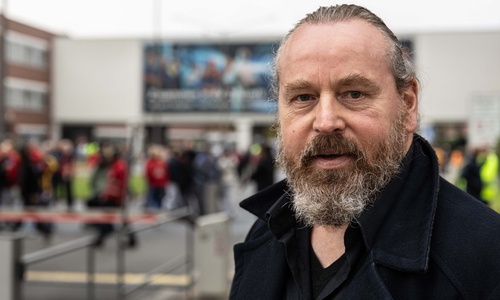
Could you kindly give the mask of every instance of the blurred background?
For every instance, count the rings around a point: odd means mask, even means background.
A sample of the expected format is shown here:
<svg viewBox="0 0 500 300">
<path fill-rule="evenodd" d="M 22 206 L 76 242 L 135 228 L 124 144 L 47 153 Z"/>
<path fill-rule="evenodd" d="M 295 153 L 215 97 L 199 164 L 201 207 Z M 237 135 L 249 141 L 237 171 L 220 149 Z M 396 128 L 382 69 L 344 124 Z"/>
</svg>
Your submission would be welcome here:
<svg viewBox="0 0 500 300">
<path fill-rule="evenodd" d="M 101 0 L 2 0 L 0 10 L 0 153 L 1 230 L 0 251 L 5 271 L 0 277 L 1 299 L 163 299 L 226 298 L 232 275 L 232 245 L 243 240 L 254 218 L 237 206 L 240 201 L 284 177 L 273 165 L 275 133 L 272 127 L 276 105 L 268 91 L 269 65 L 278 42 L 298 20 L 321 5 L 332 5 L 332 1 L 307 1 L 292 4 L 285 0 L 232 1 Z M 395 33 L 416 64 L 421 86 L 420 99 L 420 133 L 435 147 L 444 177 L 499 212 L 500 198 L 498 177 L 500 124 L 500 2 L 492 0 L 457 0 L 450 4 L 431 1 L 356 1 L 380 16 Z"/>
</svg>

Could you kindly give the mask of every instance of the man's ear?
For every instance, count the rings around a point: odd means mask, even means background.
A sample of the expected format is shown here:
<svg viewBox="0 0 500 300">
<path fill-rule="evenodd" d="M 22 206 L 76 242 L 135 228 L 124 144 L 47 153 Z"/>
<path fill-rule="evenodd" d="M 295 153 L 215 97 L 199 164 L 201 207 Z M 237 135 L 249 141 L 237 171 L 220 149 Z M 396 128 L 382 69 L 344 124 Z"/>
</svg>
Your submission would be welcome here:
<svg viewBox="0 0 500 300">
<path fill-rule="evenodd" d="M 413 79 L 411 84 L 406 90 L 403 94 L 404 107 L 407 112 L 407 118 L 406 129 L 408 133 L 412 133 L 416 131 L 418 124 L 418 97 L 419 85 L 417 80 Z"/>
</svg>

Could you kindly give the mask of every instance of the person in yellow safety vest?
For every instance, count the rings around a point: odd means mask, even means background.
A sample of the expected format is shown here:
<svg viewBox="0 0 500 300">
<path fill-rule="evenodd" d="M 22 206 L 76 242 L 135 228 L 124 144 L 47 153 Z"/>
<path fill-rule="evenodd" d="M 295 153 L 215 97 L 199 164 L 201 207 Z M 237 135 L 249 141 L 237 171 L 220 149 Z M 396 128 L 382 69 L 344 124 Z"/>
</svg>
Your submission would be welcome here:
<svg viewBox="0 0 500 300">
<path fill-rule="evenodd" d="M 481 157 L 481 156 L 477 158 L 485 161 L 481 163 L 480 175 L 483 185 L 481 192 L 481 198 L 489 204 L 491 205 L 496 198 L 498 194 L 498 177 L 499 161 L 498 157 L 495 153 L 490 151 L 485 153 L 485 156 Z"/>
</svg>

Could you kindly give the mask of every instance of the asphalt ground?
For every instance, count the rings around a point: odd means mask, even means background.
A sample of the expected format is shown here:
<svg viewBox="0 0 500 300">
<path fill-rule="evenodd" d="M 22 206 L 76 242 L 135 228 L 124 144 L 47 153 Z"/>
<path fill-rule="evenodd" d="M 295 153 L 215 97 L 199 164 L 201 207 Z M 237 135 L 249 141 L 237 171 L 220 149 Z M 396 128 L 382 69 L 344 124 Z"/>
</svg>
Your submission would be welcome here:
<svg viewBox="0 0 500 300">
<path fill-rule="evenodd" d="M 82 249 L 26 266 L 22 287 L 21 300 L 77 300 L 92 299 L 88 294 L 86 275 L 88 250 Z M 177 221 L 139 232 L 137 236 L 138 244 L 132 248 L 127 247 L 125 252 L 124 280 L 128 288 L 137 286 L 143 282 L 145 274 L 165 263 L 177 258 L 188 252 L 189 245 L 186 237 L 193 234 L 192 226 L 187 221 Z M 141 299 L 155 300 L 166 299 L 200 299 L 196 286 L 187 275 L 187 268 L 183 266 L 171 272 L 164 272 L 160 269 L 155 272 L 152 283 L 127 295 L 126 299 L 130 300 Z M 93 299 L 119 299 L 117 280 L 118 253 L 117 248 L 118 242 L 116 233 L 108 238 L 103 246 L 95 250 L 95 285 Z M 49 242 L 36 231 L 34 224 L 30 223 L 23 224 L 22 232 L 25 237 L 22 242 L 22 251 L 24 255 L 66 243 L 76 239 L 94 234 L 94 230 L 83 223 L 54 223 L 54 234 Z M 228 270 L 227 280 L 229 287 L 234 266 L 232 254 L 232 245 L 242 241 L 255 218 L 237 206 L 238 202 L 255 192 L 255 186 L 251 184 L 244 187 L 239 187 L 234 200 L 237 212 L 229 222 L 229 248 L 227 252 Z M 142 210 L 143 199 L 134 199 L 131 204 L 131 210 Z M 134 225 L 134 229 L 143 228 L 149 225 Z M 1 234 L 9 234 L 5 231 Z"/>
</svg>

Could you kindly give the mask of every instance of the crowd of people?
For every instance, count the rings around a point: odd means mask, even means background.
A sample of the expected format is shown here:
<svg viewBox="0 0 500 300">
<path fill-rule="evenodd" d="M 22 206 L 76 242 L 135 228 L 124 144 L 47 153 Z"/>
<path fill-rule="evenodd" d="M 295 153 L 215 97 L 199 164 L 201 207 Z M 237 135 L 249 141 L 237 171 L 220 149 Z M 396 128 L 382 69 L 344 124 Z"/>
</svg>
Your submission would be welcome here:
<svg viewBox="0 0 500 300">
<path fill-rule="evenodd" d="M 73 152 L 73 144 L 68 140 L 62 140 L 56 143 L 47 141 L 40 144 L 30 141 L 17 148 L 11 140 L 4 140 L 0 145 L 0 199 L 3 206 L 13 205 L 18 196 L 25 209 L 30 209 L 49 206 L 54 198 L 60 199 L 64 196 L 68 207 L 73 207 L 73 196 L 71 184 L 74 175 Z M 52 223 L 36 223 L 36 228 L 48 241 L 52 234 Z M 3 225 L 8 226 L 13 230 L 18 230 L 23 226 L 22 221 Z"/>
<path fill-rule="evenodd" d="M 440 165 L 440 171 L 448 180 L 480 201 L 489 206 L 494 206 L 499 195 L 499 159 L 497 151 L 485 145 L 478 145 L 480 146 L 469 147 L 468 151 L 464 151 L 458 148 L 449 151 L 445 150 L 447 147 L 434 146 Z"/>
<path fill-rule="evenodd" d="M 84 206 L 93 209 L 119 208 L 127 196 L 131 160 L 126 160 L 128 154 L 125 148 L 107 143 L 97 143 L 75 144 L 66 138 L 58 141 L 45 141 L 41 143 L 30 141 L 17 146 L 10 139 L 0 143 L 0 202 L 4 208 L 21 203 L 25 209 L 34 209 L 49 208 L 55 205 L 66 207 L 68 212 L 75 212 L 74 180 L 78 168 L 82 168 L 89 174 L 88 185 L 90 197 L 78 200 L 85 201 Z M 164 145 L 151 144 L 147 148 L 144 157 L 138 162 L 141 166 L 142 174 L 147 185 L 144 197 L 138 197 L 147 211 L 172 210 L 186 205 L 195 216 L 222 211 L 234 217 L 236 212 L 235 194 L 237 186 L 254 180 L 259 190 L 274 183 L 273 158 L 271 147 L 254 143 L 247 153 L 240 154 L 228 148 L 215 151 L 207 146 L 200 150 L 186 149 L 172 149 Z M 114 231 L 113 224 L 90 224 L 97 231 L 95 246 L 103 246 L 105 239 Z M 53 223 L 36 223 L 36 228 L 48 242 L 53 234 Z M 1 224 L 8 229 L 18 230 L 23 226 L 22 222 Z M 136 246 L 137 240 L 132 234 L 129 238 L 129 246 Z"/>
<path fill-rule="evenodd" d="M 0 180 L 1 204 L 6 205 L 13 204 L 14 196 L 19 194 L 23 204 L 27 207 L 36 206 L 47 206 L 62 198 L 70 212 L 74 207 L 74 196 L 72 184 L 75 174 L 75 163 L 82 160 L 91 173 L 90 186 L 93 195 L 87 201 L 88 206 L 96 206 L 101 202 L 111 202 L 110 206 L 119 206 L 126 194 L 127 163 L 124 159 L 125 151 L 111 144 L 100 143 L 89 143 L 84 146 L 75 146 L 72 141 L 65 139 L 56 142 L 46 141 L 42 143 L 28 142 L 16 148 L 11 140 L 6 140 L 0 143 Z M 163 145 L 153 144 L 147 148 L 143 165 L 144 175 L 147 185 L 147 190 L 144 196 L 144 206 L 149 209 L 170 209 L 189 204 L 198 215 L 207 214 L 207 186 L 216 185 L 215 196 L 220 200 L 217 204 L 218 208 L 234 215 L 234 189 L 237 185 L 255 181 L 259 192 L 273 183 L 274 154 L 272 148 L 266 145 L 253 144 L 246 153 L 239 153 L 233 150 L 212 151 L 206 147 L 199 151 L 188 149 L 173 149 Z M 496 174 L 498 174 L 498 156 L 486 147 L 476 147 L 465 153 L 461 150 L 445 151 L 443 147 L 434 147 L 440 163 L 440 172 L 451 181 L 478 199 L 486 203 L 494 200 L 492 190 L 496 190 Z M 106 199 L 98 202 L 99 195 Z M 107 178 L 114 178 L 106 184 Z"/>
<path fill-rule="evenodd" d="M 197 216 L 224 210 L 230 216 L 234 217 L 236 212 L 235 193 L 238 186 L 243 185 L 251 181 L 255 181 L 258 191 L 274 184 L 274 166 L 272 148 L 266 145 L 255 144 L 244 154 L 228 148 L 215 151 L 207 146 L 202 147 L 198 152 L 191 149 L 173 149 L 160 145 L 152 145 L 148 148 L 144 171 L 148 187 L 146 195 L 146 207 L 150 209 L 174 209 L 181 206 L 189 206 Z"/>
</svg>

